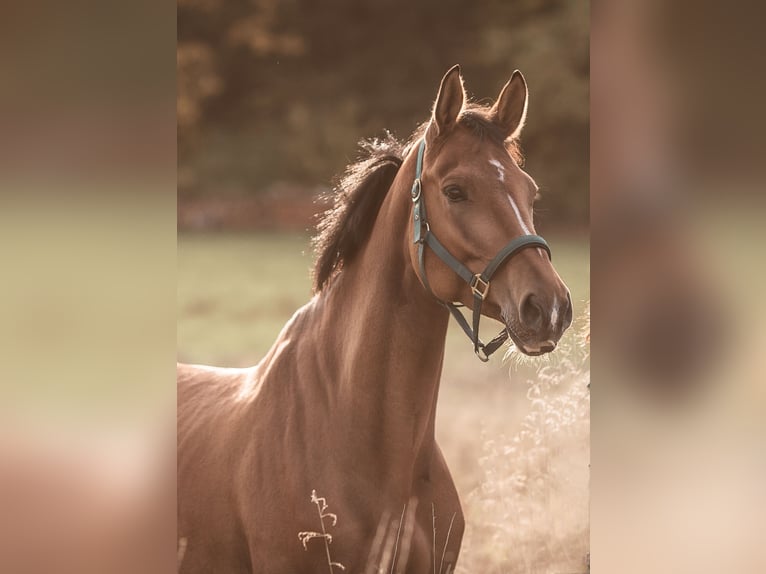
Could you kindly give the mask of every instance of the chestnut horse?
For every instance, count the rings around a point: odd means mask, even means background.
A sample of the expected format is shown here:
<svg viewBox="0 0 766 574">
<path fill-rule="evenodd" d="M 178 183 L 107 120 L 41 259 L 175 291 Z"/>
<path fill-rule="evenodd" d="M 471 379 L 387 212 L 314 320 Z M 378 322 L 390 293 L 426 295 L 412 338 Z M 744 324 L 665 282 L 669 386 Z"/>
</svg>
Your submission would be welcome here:
<svg viewBox="0 0 766 574">
<path fill-rule="evenodd" d="M 444 75 L 431 117 L 404 146 L 391 139 L 366 143 L 367 157 L 349 168 L 335 195 L 335 203 L 319 226 L 313 298 L 289 320 L 266 356 L 253 368 L 231 369 L 186 365 L 178 366 L 178 527 L 183 546 L 182 572 L 295 574 L 333 571 L 364 572 L 372 560 L 396 562 L 398 572 L 451 572 L 458 557 L 464 526 L 458 495 L 434 435 L 435 413 L 450 310 L 457 318 L 456 301 L 475 311 L 473 323 L 460 322 L 483 360 L 508 336 L 527 355 L 552 351 L 572 320 L 570 293 L 552 266 L 546 243 L 533 232 L 532 207 L 537 185 L 521 168 L 517 142 L 527 114 L 527 86 L 521 74 L 515 71 L 492 108 L 467 103 L 458 66 Z M 486 346 L 478 338 L 479 314 L 504 322 L 504 333 Z M 389 519 L 401 526 L 381 551 Z"/>
</svg>

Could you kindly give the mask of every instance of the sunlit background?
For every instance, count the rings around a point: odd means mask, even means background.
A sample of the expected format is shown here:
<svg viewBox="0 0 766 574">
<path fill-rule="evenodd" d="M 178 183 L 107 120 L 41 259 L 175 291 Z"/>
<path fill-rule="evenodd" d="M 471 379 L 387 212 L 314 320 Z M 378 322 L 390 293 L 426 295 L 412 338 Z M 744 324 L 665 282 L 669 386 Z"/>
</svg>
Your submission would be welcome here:
<svg viewBox="0 0 766 574">
<path fill-rule="evenodd" d="M 45 1 L 3 5 L 0 13 L 0 193 L 0 569 L 2 573 L 40 572 L 91 574 L 172 571 L 176 562 L 174 461 L 175 247 L 175 4 L 152 1 L 121 3 L 81 0 L 62 3 Z"/>
<path fill-rule="evenodd" d="M 591 164 L 593 367 L 592 412 L 591 548 L 593 572 L 696 574 L 727 572 L 753 574 L 766 571 L 766 553 L 763 545 L 766 511 L 766 379 L 763 366 L 766 268 L 764 214 L 764 77 L 762 73 L 763 11 L 753 3 L 671 2 L 624 0 L 594 4 L 591 22 Z"/>
</svg>

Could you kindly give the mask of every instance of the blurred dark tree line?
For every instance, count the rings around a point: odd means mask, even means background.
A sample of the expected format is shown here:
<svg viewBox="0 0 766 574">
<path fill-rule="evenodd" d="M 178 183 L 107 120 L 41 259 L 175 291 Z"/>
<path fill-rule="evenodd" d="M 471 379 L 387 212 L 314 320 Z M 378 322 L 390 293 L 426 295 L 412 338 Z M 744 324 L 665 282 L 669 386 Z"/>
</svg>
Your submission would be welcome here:
<svg viewBox="0 0 766 574">
<path fill-rule="evenodd" d="M 267 193 L 279 186 L 310 191 L 329 184 L 356 155 L 356 141 L 388 130 L 405 139 L 420 121 L 426 120 L 442 74 L 452 65 L 460 62 L 469 92 L 479 99 L 494 99 L 514 68 L 523 70 L 530 87 L 530 111 L 522 142 L 528 156 L 527 167 L 543 189 L 542 218 L 576 227 L 587 223 L 588 161 L 589 8 L 586 0 L 481 0 L 476 2 L 379 0 L 372 2 L 353 0 L 178 0 L 178 119 L 179 203 L 202 196 L 227 197 Z"/>
</svg>

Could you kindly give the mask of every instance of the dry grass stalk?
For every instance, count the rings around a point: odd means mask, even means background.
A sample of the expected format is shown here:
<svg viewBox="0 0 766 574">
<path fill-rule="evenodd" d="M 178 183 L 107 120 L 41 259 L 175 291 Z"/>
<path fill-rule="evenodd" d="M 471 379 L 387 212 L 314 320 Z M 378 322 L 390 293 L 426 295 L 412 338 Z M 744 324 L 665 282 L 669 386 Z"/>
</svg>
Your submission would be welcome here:
<svg viewBox="0 0 766 574">
<path fill-rule="evenodd" d="M 327 562 L 330 574 L 334 574 L 334 567 L 344 571 L 346 570 L 345 566 L 339 562 L 332 560 L 329 546 L 332 542 L 332 535 L 326 531 L 325 520 L 328 517 L 332 522 L 332 526 L 337 526 L 337 515 L 327 511 L 328 507 L 325 497 L 317 497 L 316 490 L 312 490 L 311 498 L 311 502 L 316 505 L 319 517 L 322 532 L 304 531 L 298 533 L 299 540 L 304 547 L 304 551 L 308 551 L 307 544 L 311 539 L 323 539 Z"/>
</svg>

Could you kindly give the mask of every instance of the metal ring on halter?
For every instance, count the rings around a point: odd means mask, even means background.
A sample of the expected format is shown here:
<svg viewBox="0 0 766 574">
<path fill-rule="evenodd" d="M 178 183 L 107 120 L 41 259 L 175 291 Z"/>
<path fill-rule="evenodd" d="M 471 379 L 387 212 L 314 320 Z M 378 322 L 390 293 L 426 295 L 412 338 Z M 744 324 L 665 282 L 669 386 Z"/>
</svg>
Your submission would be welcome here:
<svg viewBox="0 0 766 574">
<path fill-rule="evenodd" d="M 421 196 L 422 187 L 421 180 L 418 178 L 414 180 L 412 188 L 411 195 L 413 203 L 417 202 Z"/>
</svg>

